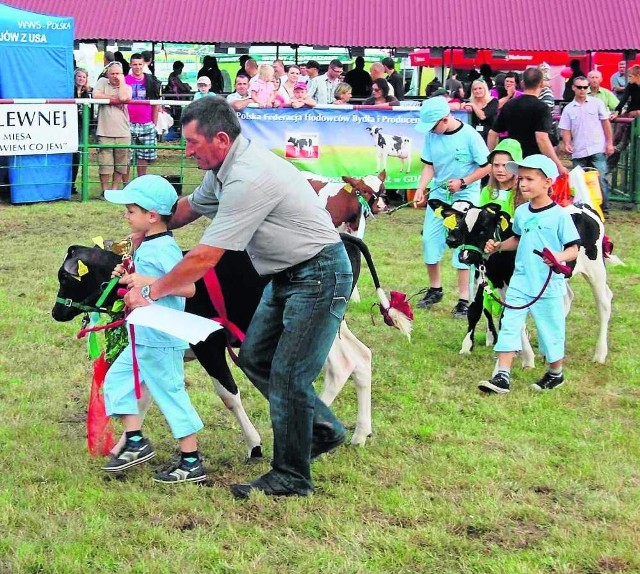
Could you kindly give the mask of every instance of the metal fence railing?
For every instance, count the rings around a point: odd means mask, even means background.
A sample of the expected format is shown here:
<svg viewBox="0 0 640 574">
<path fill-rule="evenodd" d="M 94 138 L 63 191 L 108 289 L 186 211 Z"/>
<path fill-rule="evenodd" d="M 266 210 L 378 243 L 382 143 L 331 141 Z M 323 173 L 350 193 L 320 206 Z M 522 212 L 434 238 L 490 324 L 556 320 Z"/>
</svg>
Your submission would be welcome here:
<svg viewBox="0 0 640 574">
<path fill-rule="evenodd" d="M 160 105 L 169 110 L 174 120 L 171 143 L 165 142 L 160 138 L 156 146 L 142 145 L 134 141 L 130 144 L 99 144 L 92 133 L 95 128 L 95 115 L 92 111 L 94 107 L 110 104 L 108 100 L 87 99 L 67 100 L 59 100 L 55 102 L 74 103 L 82 106 L 82 120 L 80 128 L 78 154 L 73 158 L 76 165 L 74 172 L 78 172 L 79 180 L 70 182 L 73 187 L 77 187 L 81 201 L 87 201 L 93 197 L 99 197 L 102 190 L 100 183 L 97 156 L 99 150 L 105 148 L 124 148 L 131 151 L 153 147 L 158 151 L 158 159 L 150 165 L 149 172 L 167 176 L 171 176 L 170 181 L 180 190 L 190 191 L 198 185 L 201 180 L 202 175 L 192 162 L 187 162 L 185 154 L 185 144 L 180 132 L 180 117 L 182 108 L 191 102 L 174 98 L 169 99 L 131 102 L 131 104 L 143 104 Z M 621 149 L 616 163 L 610 165 L 611 188 L 610 197 L 611 202 L 625 203 L 637 208 L 640 203 L 640 119 L 619 118 L 614 121 L 614 127 L 628 126 L 629 132 L 628 142 Z M 131 157 L 130 178 L 137 176 L 136 153 Z M 0 175 L 6 171 L 6 164 L 8 159 L 5 155 L 0 163 Z M 5 182 L 0 181 L 0 192 Z"/>
<path fill-rule="evenodd" d="M 614 202 L 620 202 L 633 205 L 637 209 L 640 202 L 640 118 L 635 118 L 632 122 L 626 121 L 629 131 L 629 135 L 628 144 L 620 151 L 617 165 L 612 166 L 611 173 L 611 187 L 609 199 Z M 616 120 L 616 126 L 622 126 L 625 119 L 621 118 L 620 121 Z"/>
</svg>

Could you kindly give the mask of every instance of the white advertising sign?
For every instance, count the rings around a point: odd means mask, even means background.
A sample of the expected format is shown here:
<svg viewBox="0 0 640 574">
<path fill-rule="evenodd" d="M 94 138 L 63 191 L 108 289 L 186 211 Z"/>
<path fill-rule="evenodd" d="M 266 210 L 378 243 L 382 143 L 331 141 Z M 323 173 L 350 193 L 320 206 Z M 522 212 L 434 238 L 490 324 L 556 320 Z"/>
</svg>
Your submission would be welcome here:
<svg viewBox="0 0 640 574">
<path fill-rule="evenodd" d="M 77 106 L 73 104 L 5 104 L 0 106 L 0 155 L 4 156 L 72 153 L 78 151 L 78 119 Z"/>
</svg>

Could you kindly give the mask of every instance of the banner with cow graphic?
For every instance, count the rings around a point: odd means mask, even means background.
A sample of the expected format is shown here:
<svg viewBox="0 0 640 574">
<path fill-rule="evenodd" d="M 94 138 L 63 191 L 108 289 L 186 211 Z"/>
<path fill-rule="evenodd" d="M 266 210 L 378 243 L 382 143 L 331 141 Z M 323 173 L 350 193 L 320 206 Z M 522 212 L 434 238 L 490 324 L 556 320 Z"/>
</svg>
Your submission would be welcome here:
<svg viewBox="0 0 640 574">
<path fill-rule="evenodd" d="M 419 108 L 403 108 L 391 110 L 323 108 L 309 109 L 270 109 L 248 108 L 238 113 L 244 134 L 250 138 L 260 141 L 275 153 L 289 160 L 301 170 L 321 175 L 333 181 L 340 181 L 343 175 L 358 177 L 378 173 L 385 169 L 387 174 L 386 187 L 392 189 L 414 189 L 417 185 L 422 167 L 420 159 L 424 136 L 414 129 L 419 119 Z M 466 121 L 467 113 L 456 114 L 457 118 Z"/>
</svg>

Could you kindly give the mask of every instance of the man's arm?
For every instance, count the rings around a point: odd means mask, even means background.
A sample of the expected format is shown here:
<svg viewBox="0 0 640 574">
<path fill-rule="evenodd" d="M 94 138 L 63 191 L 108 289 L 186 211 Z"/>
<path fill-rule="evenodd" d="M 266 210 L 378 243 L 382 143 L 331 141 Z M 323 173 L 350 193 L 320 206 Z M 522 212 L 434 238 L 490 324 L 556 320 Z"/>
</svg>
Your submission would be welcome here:
<svg viewBox="0 0 640 574">
<path fill-rule="evenodd" d="M 488 150 L 493 151 L 497 144 L 499 135 L 498 132 L 497 132 L 492 129 L 490 129 L 488 133 L 487 144 Z"/>
<path fill-rule="evenodd" d="M 608 119 L 602 119 L 601 122 L 603 129 L 605 137 L 605 154 L 608 156 L 612 155 L 614 151 L 612 130 L 611 123 Z"/>
<path fill-rule="evenodd" d="M 183 197 L 179 199 L 177 206 L 176 211 L 171 218 L 168 225 L 168 229 L 176 229 L 188 224 L 198 219 L 201 215 L 194 210 L 193 209 L 187 197 Z"/>
<path fill-rule="evenodd" d="M 215 266 L 226 250 L 203 244 L 199 244 L 187 253 L 183 259 L 167 274 L 157 279 L 152 285 L 150 291 L 150 298 L 156 300 L 168 295 L 176 294 L 185 290 L 188 286 L 204 276 L 208 270 Z M 150 304 L 140 294 L 141 287 L 133 287 L 124 297 L 127 307 L 134 308 Z"/>
<path fill-rule="evenodd" d="M 565 149 L 567 153 L 572 154 L 573 152 L 573 148 L 571 143 L 572 141 L 572 137 L 571 130 L 569 129 L 561 129 L 562 139 Z"/>
<path fill-rule="evenodd" d="M 119 77 L 120 83 L 119 82 L 118 99 L 121 100 L 117 103 L 124 103 L 130 101 L 132 97 L 132 88 L 126 83 L 124 75 L 120 73 Z"/>
<path fill-rule="evenodd" d="M 560 174 L 567 174 L 568 172 L 567 168 L 562 164 L 557 156 L 549 138 L 549 134 L 546 132 L 537 132 L 536 130 L 535 135 L 536 141 L 541 153 L 550 158 L 556 165 Z"/>
<path fill-rule="evenodd" d="M 253 103 L 253 99 L 249 97 L 244 99 L 232 101 L 229 105 L 236 111 L 240 111 L 244 110 L 247 106 Z"/>
</svg>

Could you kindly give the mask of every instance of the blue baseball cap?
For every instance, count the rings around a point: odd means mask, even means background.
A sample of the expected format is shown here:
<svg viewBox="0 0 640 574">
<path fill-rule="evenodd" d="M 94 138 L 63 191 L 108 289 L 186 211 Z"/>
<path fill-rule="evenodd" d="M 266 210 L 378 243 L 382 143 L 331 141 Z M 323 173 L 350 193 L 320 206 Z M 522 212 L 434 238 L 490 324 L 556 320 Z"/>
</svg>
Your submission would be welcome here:
<svg viewBox="0 0 640 574">
<path fill-rule="evenodd" d="M 557 166 L 551 159 L 544 155 L 540 154 L 533 154 L 519 161 L 511 161 L 506 164 L 506 170 L 514 175 L 518 175 L 518 168 L 522 167 L 523 168 L 538 169 L 542 171 L 546 177 L 551 178 L 554 182 L 559 174 Z"/>
<path fill-rule="evenodd" d="M 116 204 L 135 204 L 149 211 L 154 211 L 161 215 L 171 215 L 174 206 L 178 199 L 177 193 L 172 184 L 168 182 L 166 178 L 153 174 L 146 174 L 133 180 L 121 190 L 106 190 L 104 194 L 105 199 L 110 202 Z"/>
<path fill-rule="evenodd" d="M 443 97 L 437 96 L 439 97 L 433 97 L 424 101 L 420 110 L 420 122 L 414 127 L 418 132 L 425 133 L 429 133 L 438 122 L 450 114 L 450 109 L 447 101 Z"/>
</svg>

